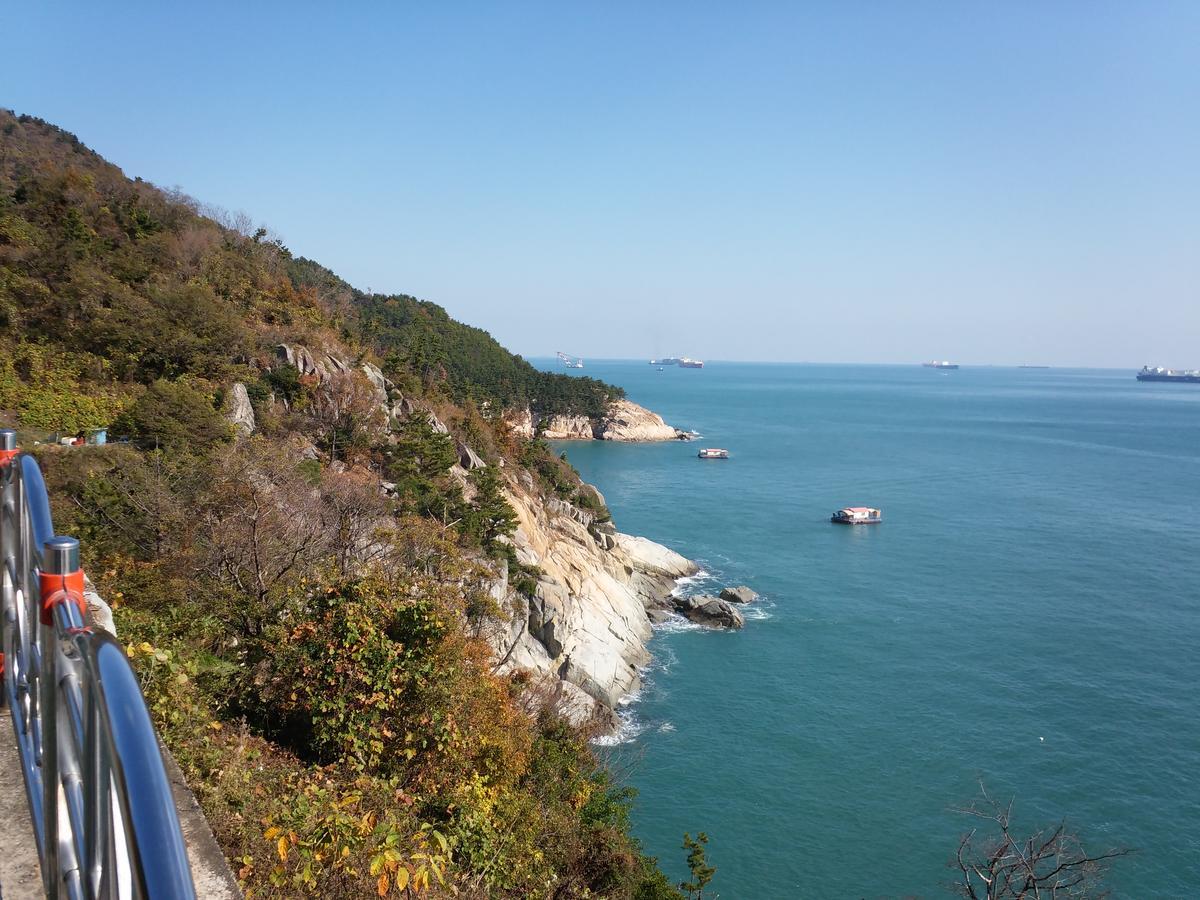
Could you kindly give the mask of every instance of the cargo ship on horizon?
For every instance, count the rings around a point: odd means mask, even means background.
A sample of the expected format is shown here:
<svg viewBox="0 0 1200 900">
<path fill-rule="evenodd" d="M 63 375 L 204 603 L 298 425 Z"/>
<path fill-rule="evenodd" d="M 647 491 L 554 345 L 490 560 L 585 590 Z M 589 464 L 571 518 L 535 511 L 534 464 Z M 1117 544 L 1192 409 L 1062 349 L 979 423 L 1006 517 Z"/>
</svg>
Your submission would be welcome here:
<svg viewBox="0 0 1200 900">
<path fill-rule="evenodd" d="M 943 360 L 941 361 L 933 360 L 922 364 L 924 367 L 929 368 L 955 370 L 959 368 L 958 364 Z"/>
<path fill-rule="evenodd" d="M 1200 370 L 1176 370 L 1160 367 L 1145 366 L 1136 376 L 1137 381 L 1156 382 L 1193 383 L 1200 384 Z"/>
</svg>

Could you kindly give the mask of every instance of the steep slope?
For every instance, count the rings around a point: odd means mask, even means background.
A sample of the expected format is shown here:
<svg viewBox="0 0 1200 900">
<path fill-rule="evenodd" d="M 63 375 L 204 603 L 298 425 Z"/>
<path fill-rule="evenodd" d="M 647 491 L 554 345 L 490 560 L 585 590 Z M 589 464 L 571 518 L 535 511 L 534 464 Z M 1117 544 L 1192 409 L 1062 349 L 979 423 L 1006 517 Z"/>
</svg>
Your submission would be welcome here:
<svg viewBox="0 0 1200 900">
<path fill-rule="evenodd" d="M 26 447 L 48 435 L 103 429 L 129 443 L 73 449 L 47 443 L 38 449 L 56 504 L 56 526 L 82 539 L 86 568 L 109 603 L 143 681 L 152 713 L 244 886 L 261 896 L 359 897 L 417 888 L 438 895 L 678 897 L 628 834 L 629 797 L 596 761 L 577 726 L 611 728 L 613 708 L 648 658 L 649 613 L 692 565 L 663 547 L 618 534 L 599 495 L 537 437 L 540 425 L 585 421 L 580 437 L 666 440 L 675 431 L 600 381 L 542 373 L 433 304 L 405 296 L 364 295 L 244 221 L 127 177 L 66 133 L 36 118 L 0 113 L 0 423 L 16 424 Z"/>
</svg>

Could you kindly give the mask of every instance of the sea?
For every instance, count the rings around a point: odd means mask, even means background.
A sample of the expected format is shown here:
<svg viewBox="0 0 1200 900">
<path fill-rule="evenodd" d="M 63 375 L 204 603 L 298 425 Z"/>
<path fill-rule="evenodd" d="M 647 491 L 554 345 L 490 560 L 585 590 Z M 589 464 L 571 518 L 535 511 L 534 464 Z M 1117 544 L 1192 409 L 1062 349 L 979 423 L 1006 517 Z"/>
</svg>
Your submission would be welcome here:
<svg viewBox="0 0 1200 900">
<path fill-rule="evenodd" d="M 1089 851 L 1135 848 L 1108 873 L 1116 897 L 1196 897 L 1200 888 L 1200 385 L 1137 383 L 1131 370 L 768 364 L 710 362 L 701 370 L 588 360 L 581 372 L 623 386 L 631 399 L 702 435 L 696 443 L 559 445 L 583 476 L 602 490 L 621 530 L 650 537 L 697 561 L 704 571 L 679 589 L 699 594 L 745 583 L 761 595 L 740 632 L 707 630 L 677 619 L 658 627 L 643 688 L 621 707 L 622 732 L 600 750 L 620 781 L 637 789 L 633 832 L 675 881 L 687 875 L 683 833 L 706 832 L 708 860 L 718 868 L 706 898 L 948 897 L 955 872 L 950 866 L 961 835 L 980 824 L 957 811 L 987 793 L 1013 807 L 1014 832 L 1026 834 L 1064 819 Z M 849 504 L 882 508 L 880 526 L 831 525 L 830 512 Z M 728 461 L 696 459 L 702 445 L 729 449 Z"/>
</svg>

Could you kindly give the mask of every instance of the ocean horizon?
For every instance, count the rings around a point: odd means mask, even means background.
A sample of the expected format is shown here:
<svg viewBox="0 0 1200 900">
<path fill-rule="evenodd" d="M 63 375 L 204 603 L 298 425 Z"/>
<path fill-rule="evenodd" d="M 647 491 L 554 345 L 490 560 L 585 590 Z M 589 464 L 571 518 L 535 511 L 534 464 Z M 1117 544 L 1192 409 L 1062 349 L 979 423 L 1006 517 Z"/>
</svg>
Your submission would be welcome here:
<svg viewBox="0 0 1200 900">
<path fill-rule="evenodd" d="M 635 445 L 575 441 L 555 445 L 606 497 L 619 528 L 663 543 L 699 562 L 703 572 L 680 588 L 693 594 L 745 583 L 761 594 L 741 632 L 710 631 L 675 619 L 657 630 L 644 686 L 622 706 L 623 730 L 606 754 L 615 771 L 638 791 L 633 830 L 674 879 L 684 877 L 682 833 L 705 830 L 718 872 L 712 886 L 722 897 L 948 896 L 957 839 L 974 824 L 951 810 L 975 800 L 981 780 L 997 798 L 1015 797 L 1016 828 L 1028 831 L 1066 819 L 1090 850 L 1138 848 L 1114 866 L 1109 881 L 1119 896 L 1184 896 L 1199 881 L 1197 784 L 1200 743 L 1197 640 L 1200 636 L 1200 526 L 1189 513 L 1200 496 L 1200 387 L 1135 382 L 1135 370 L 967 366 L 955 371 L 877 364 L 727 363 L 700 370 L 657 369 L 641 361 L 592 361 L 576 372 L 623 386 L 630 398 L 731 453 L 729 461 L 698 461 L 695 443 Z M 881 507 L 885 521 L 868 529 L 830 525 L 829 514 L 844 504 Z"/>
</svg>

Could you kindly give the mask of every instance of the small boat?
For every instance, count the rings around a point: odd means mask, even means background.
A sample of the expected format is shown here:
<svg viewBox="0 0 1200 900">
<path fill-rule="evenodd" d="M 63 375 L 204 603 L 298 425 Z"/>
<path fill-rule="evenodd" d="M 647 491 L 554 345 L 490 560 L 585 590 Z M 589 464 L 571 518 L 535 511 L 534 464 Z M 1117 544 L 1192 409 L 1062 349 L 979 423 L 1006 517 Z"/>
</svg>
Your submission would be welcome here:
<svg viewBox="0 0 1200 900">
<path fill-rule="evenodd" d="M 658 372 L 662 372 L 666 370 L 665 369 L 663 366 L 658 366 L 657 369 Z"/>
<path fill-rule="evenodd" d="M 881 522 L 882 518 L 881 510 L 875 508 L 861 507 L 845 507 L 832 514 L 831 523 L 854 525 L 865 524 L 877 524 Z"/>
<path fill-rule="evenodd" d="M 697 455 L 699 459 L 730 459 L 728 450 L 720 448 L 702 448 Z"/>
</svg>

